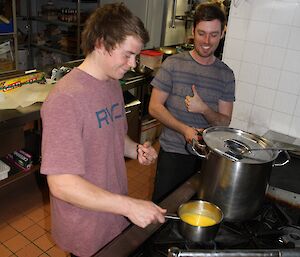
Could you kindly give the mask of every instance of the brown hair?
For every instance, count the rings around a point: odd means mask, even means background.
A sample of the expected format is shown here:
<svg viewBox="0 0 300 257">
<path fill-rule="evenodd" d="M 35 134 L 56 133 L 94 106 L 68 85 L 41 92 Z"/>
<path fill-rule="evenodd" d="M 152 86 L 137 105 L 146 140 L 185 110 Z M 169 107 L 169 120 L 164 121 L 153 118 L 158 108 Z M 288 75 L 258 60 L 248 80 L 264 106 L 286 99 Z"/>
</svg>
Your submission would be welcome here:
<svg viewBox="0 0 300 257">
<path fill-rule="evenodd" d="M 122 3 L 116 3 L 114 4 L 107 4 L 100 7 L 95 10 L 86 21 L 85 27 L 82 33 L 81 38 L 81 47 L 85 56 L 89 54 L 93 51 L 95 46 L 100 39 L 106 50 L 109 51 L 113 50 L 117 44 L 119 44 L 125 40 L 127 36 L 132 36 L 139 37 L 145 45 L 149 40 L 149 35 L 147 31 L 144 26 L 143 22 L 136 16 L 132 14 L 130 10 Z"/>
<path fill-rule="evenodd" d="M 217 3 L 200 3 L 196 8 L 194 16 L 194 20 L 193 24 L 194 28 L 195 30 L 195 28 L 199 22 L 204 21 L 211 21 L 216 19 L 220 21 L 221 23 L 221 31 L 223 31 L 225 27 L 227 21 L 226 16 L 224 12 L 221 8 Z"/>
</svg>

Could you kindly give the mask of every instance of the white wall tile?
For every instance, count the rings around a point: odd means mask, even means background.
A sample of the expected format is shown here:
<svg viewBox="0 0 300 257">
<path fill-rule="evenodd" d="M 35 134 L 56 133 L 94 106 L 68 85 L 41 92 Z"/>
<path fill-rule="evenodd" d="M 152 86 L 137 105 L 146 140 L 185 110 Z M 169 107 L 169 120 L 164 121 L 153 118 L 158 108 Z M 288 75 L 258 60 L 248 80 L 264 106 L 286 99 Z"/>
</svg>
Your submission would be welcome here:
<svg viewBox="0 0 300 257">
<path fill-rule="evenodd" d="M 280 75 L 280 70 L 268 67 L 266 67 L 262 66 L 259 74 L 258 85 L 272 89 L 277 89 Z"/>
<path fill-rule="evenodd" d="M 248 19 L 250 16 L 249 8 L 251 9 L 253 4 L 247 1 L 240 1 L 238 2 L 240 3 L 236 4 L 237 1 L 231 1 L 231 2 L 230 14 L 229 21 L 231 17 L 241 18 Z"/>
<path fill-rule="evenodd" d="M 289 39 L 288 48 L 291 49 L 300 51 L 300 43 L 299 45 L 300 39 L 300 26 L 299 28 L 295 27 L 294 27 L 290 29 L 292 30 L 291 31 Z"/>
<path fill-rule="evenodd" d="M 279 68 L 278 69 L 282 67 L 282 64 L 284 60 L 285 54 L 285 49 L 277 47 L 271 46 L 266 46 L 263 58 L 263 65 L 275 68 Z"/>
<path fill-rule="evenodd" d="M 240 79 L 241 81 L 253 84 L 256 84 L 258 79 L 259 73 L 259 67 L 258 65 L 245 62 L 244 61 L 241 65 L 239 77 L 239 81 Z"/>
<path fill-rule="evenodd" d="M 293 112 L 295 116 L 300 117 L 300 96 L 298 96 L 296 106 L 294 112 Z"/>
<path fill-rule="evenodd" d="M 297 138 L 300 138 L 300 117 L 293 117 L 292 123 L 291 126 L 289 133 L 289 135 Z"/>
<path fill-rule="evenodd" d="M 283 69 L 288 71 L 300 73 L 300 51 L 292 50 L 287 50 L 285 58 L 283 64 Z"/>
<path fill-rule="evenodd" d="M 256 21 L 250 21 L 249 24 L 246 37 L 247 40 L 250 41 L 261 43 L 265 43 L 266 41 L 267 36 L 269 27 L 269 23 Z"/>
<path fill-rule="evenodd" d="M 275 24 L 280 24 L 291 25 L 292 23 L 295 11 L 295 9 L 297 6 L 297 4 L 295 0 L 291 1 L 277 0 L 275 0 L 273 6 L 273 8 L 270 21 Z"/>
<path fill-rule="evenodd" d="M 294 94 L 299 95 L 300 91 L 300 75 L 297 73 L 290 72 L 286 71 L 281 71 L 279 83 L 278 88 L 280 91 Z"/>
<path fill-rule="evenodd" d="M 224 47 L 226 43 L 226 48 L 224 51 L 224 57 L 227 58 L 238 60 L 242 60 L 242 56 L 244 49 L 245 41 L 243 40 L 236 39 L 230 38 L 226 38 L 226 42 L 224 43 Z"/>
<path fill-rule="evenodd" d="M 257 87 L 255 98 L 255 104 L 261 107 L 265 107 L 270 109 L 272 108 L 275 97 L 276 91 L 274 90 L 262 87 Z"/>
<path fill-rule="evenodd" d="M 251 104 L 240 101 L 237 100 L 234 104 L 233 111 L 233 117 L 235 117 L 239 119 L 240 120 L 248 122 L 247 121 L 249 120 L 251 112 L 252 106 Z"/>
<path fill-rule="evenodd" d="M 300 4 L 298 0 L 298 4 L 295 8 L 295 11 L 292 23 L 292 25 L 300 27 Z"/>
<path fill-rule="evenodd" d="M 249 123 L 247 131 L 251 133 L 253 133 L 260 136 L 264 135 L 269 129 L 269 128 L 264 126 L 260 124 L 253 123 Z"/>
<path fill-rule="evenodd" d="M 240 129 L 246 131 L 247 131 L 248 127 L 248 122 L 244 121 L 238 119 L 233 117 L 231 123 L 230 122 L 230 127 Z"/>
<path fill-rule="evenodd" d="M 248 30 L 249 20 L 232 17 L 232 19 L 228 21 L 228 26 L 226 34 L 226 37 L 231 38 L 242 39 L 246 39 L 247 32 Z"/>
<path fill-rule="evenodd" d="M 254 103 L 254 99 L 256 90 L 256 85 L 247 83 L 241 81 L 237 81 L 236 84 L 236 99 L 242 101 L 249 103 Z"/>
<path fill-rule="evenodd" d="M 250 118 L 250 121 L 254 123 L 259 124 L 262 126 L 267 127 L 269 127 L 272 113 L 272 110 L 270 109 L 265 108 L 257 106 L 253 106 Z"/>
<path fill-rule="evenodd" d="M 236 82 L 239 78 L 239 74 L 241 63 L 241 61 L 234 60 L 229 58 L 224 58 L 223 61 L 224 62 L 233 70 Z"/>
<path fill-rule="evenodd" d="M 249 12 L 251 13 L 250 18 L 253 20 L 265 21 L 269 22 L 270 19 L 273 12 L 272 13 L 273 7 L 273 0 L 262 0 L 264 1 L 258 0 L 252 0 L 248 2 L 251 2 L 252 6 L 251 5 L 252 9 Z"/>
<path fill-rule="evenodd" d="M 270 128 L 271 128 L 276 131 L 279 132 L 286 134 L 290 133 L 289 132 L 292 119 L 292 116 L 287 114 L 285 114 L 278 112 L 273 111 L 272 114 L 271 122 L 270 123 Z"/>
<path fill-rule="evenodd" d="M 295 95 L 290 94 L 282 92 L 277 92 L 276 95 L 273 107 L 273 110 L 280 112 L 286 113 L 288 114 L 292 114 L 294 110 L 297 100 L 297 96 Z"/>
<path fill-rule="evenodd" d="M 243 61 L 256 64 L 261 64 L 264 51 L 264 45 L 259 43 L 251 42 L 246 42 L 244 48 Z"/>
<path fill-rule="evenodd" d="M 281 47 L 285 48 L 288 44 L 289 37 L 291 28 L 287 25 L 270 24 L 270 25 L 266 42 L 269 45 L 274 46 Z"/>
<path fill-rule="evenodd" d="M 234 105 L 233 118 L 231 124 L 238 126 L 245 130 L 258 134 L 262 134 L 265 130 L 270 129 L 283 133 L 292 135 L 300 138 L 300 18 L 300 0 L 242 0 L 238 1 L 231 1 L 231 8 L 228 25 L 232 30 L 228 26 L 228 38 L 226 36 L 224 52 L 226 52 L 225 60 L 229 61 L 238 73 L 236 76 L 236 96 L 237 100 Z M 237 7 L 233 5 L 239 3 Z M 230 49 L 227 53 L 227 48 Z"/>
</svg>

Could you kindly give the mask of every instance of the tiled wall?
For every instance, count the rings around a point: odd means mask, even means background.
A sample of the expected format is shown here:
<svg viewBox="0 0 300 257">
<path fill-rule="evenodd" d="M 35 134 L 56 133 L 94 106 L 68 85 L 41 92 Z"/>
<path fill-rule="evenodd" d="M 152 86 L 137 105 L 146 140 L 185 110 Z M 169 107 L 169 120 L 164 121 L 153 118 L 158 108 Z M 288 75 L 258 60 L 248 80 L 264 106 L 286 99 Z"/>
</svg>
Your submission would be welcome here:
<svg viewBox="0 0 300 257">
<path fill-rule="evenodd" d="M 234 105 L 233 118 L 230 126 L 258 134 L 262 135 L 269 129 L 299 138 L 300 138 L 300 0 L 232 0 L 231 5 L 223 56 L 223 60 L 233 69 L 236 77 L 236 101 Z"/>
</svg>

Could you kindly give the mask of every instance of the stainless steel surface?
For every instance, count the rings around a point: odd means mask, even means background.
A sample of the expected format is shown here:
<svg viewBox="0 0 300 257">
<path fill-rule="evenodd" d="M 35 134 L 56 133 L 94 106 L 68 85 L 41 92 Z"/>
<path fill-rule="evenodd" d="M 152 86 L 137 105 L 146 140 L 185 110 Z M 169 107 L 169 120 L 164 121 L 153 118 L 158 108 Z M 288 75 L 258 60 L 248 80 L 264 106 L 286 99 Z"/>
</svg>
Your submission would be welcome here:
<svg viewBox="0 0 300 257">
<path fill-rule="evenodd" d="M 239 141 L 234 139 L 229 139 L 224 142 L 229 148 L 229 149 L 235 153 L 242 155 L 248 154 L 252 152 L 253 151 L 295 151 L 300 150 L 295 147 L 266 147 L 256 148 L 252 148 L 242 142 Z"/>
<path fill-rule="evenodd" d="M 275 160 L 278 156 L 278 152 L 274 151 L 266 151 L 252 152 L 244 156 L 241 151 L 241 150 L 247 151 L 245 149 L 274 147 L 273 143 L 266 139 L 255 134 L 251 133 L 238 129 L 228 127 L 218 126 L 213 126 L 215 127 L 210 127 L 204 130 L 202 135 L 204 141 L 208 148 L 210 152 L 215 152 L 231 160 L 246 163 L 256 163 L 267 162 Z M 233 148 L 240 151 L 233 151 Z"/>
<path fill-rule="evenodd" d="M 201 200 L 195 200 L 197 201 L 192 201 L 182 204 L 178 209 L 178 214 L 181 219 L 179 223 L 179 230 L 182 236 L 187 239 L 193 242 L 205 242 L 210 241 L 214 239 L 218 231 L 220 224 L 223 219 L 223 214 L 219 207 L 209 202 Z M 189 214 L 194 213 L 208 217 L 215 221 L 215 224 L 208 226 L 197 226 L 188 224 L 183 217 L 184 214 Z"/>
<path fill-rule="evenodd" d="M 163 216 L 167 219 L 180 220 L 180 218 L 181 217 L 177 216 L 177 214 L 168 214 Z"/>
<path fill-rule="evenodd" d="M 204 162 L 200 175 L 200 178 L 198 194 L 199 199 L 206 200 L 215 204 L 220 207 L 224 214 L 226 220 L 246 220 L 252 218 L 260 208 L 264 200 L 265 194 L 269 179 L 272 167 L 272 162 L 256 164 L 249 164 L 238 162 L 234 162 L 213 152 L 209 155 L 209 159 Z"/>
<path fill-rule="evenodd" d="M 140 228 L 137 226 L 130 226 L 120 235 L 94 255 L 92 257 L 112 257 L 116 256 L 121 257 L 127 257 L 131 254 L 151 236 L 154 232 L 160 228 L 161 224 L 155 224 L 151 225 L 144 229 Z M 167 209 L 171 213 L 175 213 L 180 205 L 185 202 L 189 201 L 192 196 L 195 195 L 198 184 L 199 178 L 199 174 L 197 174 L 192 177 L 160 203 L 160 206 Z"/>
<path fill-rule="evenodd" d="M 265 138 L 271 141 L 278 147 L 296 148 L 296 151 L 292 151 L 293 154 L 297 156 L 300 156 L 300 138 L 295 137 L 291 136 L 281 133 L 270 130 L 269 130 L 262 136 Z"/>
<path fill-rule="evenodd" d="M 288 204 L 297 208 L 300 208 L 300 194 L 299 194 L 285 190 L 276 187 L 270 186 L 269 186 L 266 194 L 268 197 L 273 199 L 276 201 L 284 202 L 284 203 Z"/>
<path fill-rule="evenodd" d="M 175 247 L 171 248 L 170 248 L 168 253 L 168 257 L 299 257 L 300 255 L 300 249 L 273 249 L 253 250 L 249 249 L 227 250 L 182 250 Z"/>
</svg>

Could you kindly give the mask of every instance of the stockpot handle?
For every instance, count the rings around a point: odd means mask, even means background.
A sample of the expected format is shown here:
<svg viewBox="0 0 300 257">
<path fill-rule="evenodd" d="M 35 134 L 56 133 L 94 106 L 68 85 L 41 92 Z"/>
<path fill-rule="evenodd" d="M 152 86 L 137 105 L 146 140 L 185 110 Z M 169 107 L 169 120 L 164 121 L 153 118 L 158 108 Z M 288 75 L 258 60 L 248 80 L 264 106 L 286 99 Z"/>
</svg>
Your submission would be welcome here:
<svg viewBox="0 0 300 257">
<path fill-rule="evenodd" d="M 273 163 L 273 165 L 271 166 L 275 167 L 279 167 L 283 166 L 288 163 L 289 163 L 290 159 L 291 159 L 290 156 L 287 151 L 279 151 L 282 152 L 285 154 L 286 158 L 286 160 L 280 163 Z"/>
<path fill-rule="evenodd" d="M 206 150 L 207 149 L 207 146 L 203 144 L 201 144 L 196 140 L 193 138 L 192 141 L 192 149 L 196 155 L 202 158 L 207 159 L 208 159 L 208 155 L 207 151 L 203 151 L 205 150 L 204 149 Z M 199 153 L 197 149 L 199 149 L 204 152 L 206 153 L 203 154 Z"/>
</svg>

